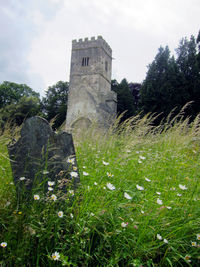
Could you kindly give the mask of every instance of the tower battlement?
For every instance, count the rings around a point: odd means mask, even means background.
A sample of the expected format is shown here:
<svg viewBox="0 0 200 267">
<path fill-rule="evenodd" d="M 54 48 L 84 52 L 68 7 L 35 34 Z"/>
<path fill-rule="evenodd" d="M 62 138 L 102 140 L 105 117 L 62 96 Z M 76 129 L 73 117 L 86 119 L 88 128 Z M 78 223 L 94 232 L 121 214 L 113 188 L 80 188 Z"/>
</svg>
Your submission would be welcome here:
<svg viewBox="0 0 200 267">
<path fill-rule="evenodd" d="M 97 38 L 93 37 L 90 38 L 90 39 L 86 37 L 87 38 L 75 40 L 72 40 L 72 48 L 73 50 L 80 49 L 84 49 L 92 47 L 98 47 L 103 48 L 111 57 L 112 55 L 112 50 L 110 46 L 108 44 L 102 37 L 103 36 L 97 36 Z"/>
</svg>

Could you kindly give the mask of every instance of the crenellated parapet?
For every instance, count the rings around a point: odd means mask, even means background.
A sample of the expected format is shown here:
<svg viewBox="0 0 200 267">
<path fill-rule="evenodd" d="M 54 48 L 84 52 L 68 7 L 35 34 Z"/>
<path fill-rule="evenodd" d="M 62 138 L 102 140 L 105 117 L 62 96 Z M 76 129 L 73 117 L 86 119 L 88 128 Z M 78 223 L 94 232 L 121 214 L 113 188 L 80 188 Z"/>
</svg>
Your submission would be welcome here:
<svg viewBox="0 0 200 267">
<path fill-rule="evenodd" d="M 90 48 L 97 47 L 103 48 L 111 57 L 112 55 L 112 50 L 110 46 L 108 44 L 102 37 L 103 36 L 97 36 L 97 38 L 94 37 L 81 39 L 75 40 L 72 41 L 72 48 L 73 50 L 80 49 Z"/>
</svg>

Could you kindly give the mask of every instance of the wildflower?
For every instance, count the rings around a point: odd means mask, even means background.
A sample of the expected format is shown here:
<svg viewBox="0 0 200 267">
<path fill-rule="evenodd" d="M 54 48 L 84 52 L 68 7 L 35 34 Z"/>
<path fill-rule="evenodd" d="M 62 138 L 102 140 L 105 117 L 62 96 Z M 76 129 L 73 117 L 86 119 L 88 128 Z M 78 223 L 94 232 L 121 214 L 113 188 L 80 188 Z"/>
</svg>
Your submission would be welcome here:
<svg viewBox="0 0 200 267">
<path fill-rule="evenodd" d="M 163 203 L 161 199 L 160 201 L 159 197 L 157 200 L 157 204 L 162 205 Z"/>
<path fill-rule="evenodd" d="M 71 172 L 70 174 L 71 176 L 76 178 L 77 176 L 78 178 L 78 173 L 76 172 Z"/>
<path fill-rule="evenodd" d="M 12 182 L 10 182 L 10 185 L 14 185 L 14 183 Z"/>
<path fill-rule="evenodd" d="M 73 216 L 74 217 L 72 213 L 70 213 L 70 216 L 73 220 Z"/>
<path fill-rule="evenodd" d="M 38 195 L 34 195 L 34 200 L 39 200 L 40 198 L 40 196 Z"/>
<path fill-rule="evenodd" d="M 162 236 L 159 234 L 157 234 L 157 239 L 162 240 Z"/>
<path fill-rule="evenodd" d="M 177 188 L 174 187 L 170 188 L 170 190 L 175 191 L 176 189 Z"/>
<path fill-rule="evenodd" d="M 63 211 L 59 211 L 58 214 L 58 215 L 61 219 L 63 216 Z"/>
<path fill-rule="evenodd" d="M 137 231 L 138 227 L 137 225 L 136 225 L 133 226 Z"/>
<path fill-rule="evenodd" d="M 74 190 L 69 190 L 69 195 L 70 193 L 73 197 L 74 194 Z"/>
<path fill-rule="evenodd" d="M 21 181 L 23 181 L 27 178 L 23 177 L 20 177 L 19 180 Z"/>
<path fill-rule="evenodd" d="M 48 187 L 48 191 L 53 191 L 53 188 L 52 187 Z"/>
<path fill-rule="evenodd" d="M 179 184 L 179 188 L 183 190 L 187 190 L 187 187 L 184 185 Z"/>
<path fill-rule="evenodd" d="M 52 259 L 55 260 L 59 260 L 60 256 L 61 255 L 57 252 L 54 252 L 52 255 Z"/>
<path fill-rule="evenodd" d="M 45 170 L 41 173 L 43 173 L 45 175 L 49 173 L 49 171 Z"/>
<path fill-rule="evenodd" d="M 187 262 L 191 262 L 190 258 L 192 257 L 190 255 L 186 255 L 185 258 L 185 259 Z"/>
<path fill-rule="evenodd" d="M 96 215 L 95 214 L 91 212 L 90 215 L 92 216 Z"/>
<path fill-rule="evenodd" d="M 161 195 L 161 192 L 156 192 L 156 194 Z"/>
<path fill-rule="evenodd" d="M 121 225 L 123 228 L 127 227 L 128 226 L 128 222 L 122 222 Z"/>
<path fill-rule="evenodd" d="M 84 171 L 83 170 L 83 174 L 84 176 L 88 176 L 90 174 L 88 173 Z"/>
<path fill-rule="evenodd" d="M 132 198 L 129 194 L 125 192 L 124 195 L 125 198 L 131 200 Z"/>
<path fill-rule="evenodd" d="M 144 212 L 145 211 L 141 210 L 141 213 L 144 214 Z"/>
<path fill-rule="evenodd" d="M 106 188 L 104 185 L 103 189 L 105 190 Z"/>
<path fill-rule="evenodd" d="M 51 199 L 54 201 L 58 200 L 57 199 L 57 197 L 54 193 L 52 196 L 51 194 Z"/>
<path fill-rule="evenodd" d="M 169 242 L 167 241 L 169 240 L 165 239 L 162 241 L 167 244 Z"/>
<path fill-rule="evenodd" d="M 138 160 L 138 163 L 141 164 L 143 162 L 140 160 Z"/>
<path fill-rule="evenodd" d="M 147 178 L 144 179 L 148 182 L 151 182 L 151 180 Z"/>
<path fill-rule="evenodd" d="M 7 243 L 6 242 L 2 242 L 1 245 L 2 247 L 6 247 L 7 245 Z"/>
<path fill-rule="evenodd" d="M 109 166 L 109 163 L 104 161 L 102 161 L 103 165 L 107 166 L 108 164 Z"/>
<path fill-rule="evenodd" d="M 139 157 L 141 160 L 145 160 L 147 158 L 143 156 L 139 156 Z"/>
<path fill-rule="evenodd" d="M 23 213 L 20 211 L 17 213 L 20 215 Z"/>
<path fill-rule="evenodd" d="M 97 185 L 97 182 L 94 182 L 94 185 Z"/>
<path fill-rule="evenodd" d="M 200 234 L 197 234 L 197 240 L 200 240 Z"/>
<path fill-rule="evenodd" d="M 67 162 L 71 164 L 74 164 L 75 159 L 73 158 L 68 158 Z"/>
<path fill-rule="evenodd" d="M 172 207 L 168 206 L 165 207 L 168 209 L 172 209 Z"/>
<path fill-rule="evenodd" d="M 83 169 L 87 168 L 85 167 L 87 166 L 83 166 Z"/>
<path fill-rule="evenodd" d="M 136 185 L 136 188 L 141 191 L 145 189 L 141 186 L 137 185 Z"/>
<path fill-rule="evenodd" d="M 76 171 L 77 171 L 77 167 L 73 166 L 73 170 Z"/>
<path fill-rule="evenodd" d="M 110 183 L 107 183 L 106 185 L 108 189 L 113 190 L 115 190 L 115 186 Z"/>
<path fill-rule="evenodd" d="M 194 247 L 198 246 L 197 245 L 197 243 L 195 242 L 191 242 L 191 245 Z"/>
<path fill-rule="evenodd" d="M 111 175 L 113 174 L 107 172 L 107 176 L 109 177 L 113 177 L 115 175 Z"/>
<path fill-rule="evenodd" d="M 48 186 L 50 186 L 50 187 L 54 185 L 56 183 L 53 181 L 48 181 Z"/>
<path fill-rule="evenodd" d="M 183 195 L 178 193 L 177 192 L 177 196 L 181 197 Z"/>
</svg>

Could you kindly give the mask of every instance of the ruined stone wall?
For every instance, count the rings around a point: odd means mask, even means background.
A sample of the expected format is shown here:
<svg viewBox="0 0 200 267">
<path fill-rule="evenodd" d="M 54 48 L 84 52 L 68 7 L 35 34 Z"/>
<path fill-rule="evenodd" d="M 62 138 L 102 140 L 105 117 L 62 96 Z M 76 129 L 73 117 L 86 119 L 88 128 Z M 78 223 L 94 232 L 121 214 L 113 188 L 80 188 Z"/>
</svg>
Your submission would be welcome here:
<svg viewBox="0 0 200 267">
<path fill-rule="evenodd" d="M 106 127 L 110 124 L 110 119 L 116 116 L 116 94 L 111 91 L 111 82 L 112 60 L 112 51 L 110 47 L 100 35 L 96 40 L 93 36 L 89 41 L 87 37 L 85 40 L 80 39 L 79 41 L 72 41 L 72 48 L 71 63 L 70 78 L 68 102 L 67 119 L 67 130 L 79 124 L 87 124 L 94 121 Z M 80 122 L 84 120 L 84 123 Z"/>
</svg>

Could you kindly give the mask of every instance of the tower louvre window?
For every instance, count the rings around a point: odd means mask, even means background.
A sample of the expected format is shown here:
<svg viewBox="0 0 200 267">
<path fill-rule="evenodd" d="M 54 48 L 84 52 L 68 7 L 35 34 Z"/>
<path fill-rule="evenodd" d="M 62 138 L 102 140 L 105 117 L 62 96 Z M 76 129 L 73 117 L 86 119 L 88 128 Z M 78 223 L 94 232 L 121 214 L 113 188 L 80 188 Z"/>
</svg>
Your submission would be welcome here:
<svg viewBox="0 0 200 267">
<path fill-rule="evenodd" d="M 82 60 L 82 66 L 88 66 L 89 64 L 89 57 L 83 57 Z"/>
<path fill-rule="evenodd" d="M 106 73 L 108 70 L 108 63 L 109 62 L 105 61 L 105 67 Z"/>
</svg>

